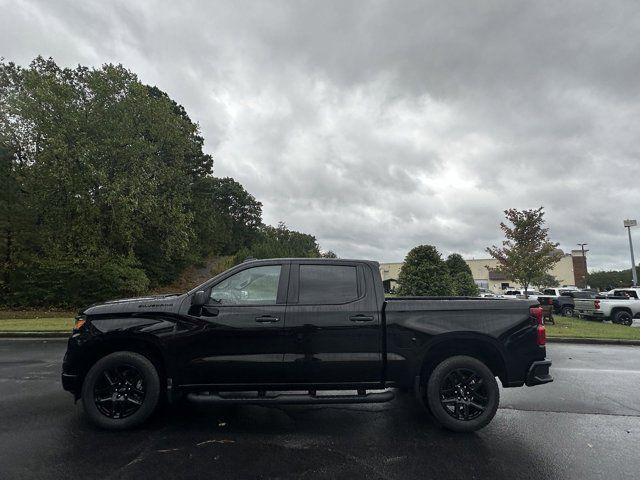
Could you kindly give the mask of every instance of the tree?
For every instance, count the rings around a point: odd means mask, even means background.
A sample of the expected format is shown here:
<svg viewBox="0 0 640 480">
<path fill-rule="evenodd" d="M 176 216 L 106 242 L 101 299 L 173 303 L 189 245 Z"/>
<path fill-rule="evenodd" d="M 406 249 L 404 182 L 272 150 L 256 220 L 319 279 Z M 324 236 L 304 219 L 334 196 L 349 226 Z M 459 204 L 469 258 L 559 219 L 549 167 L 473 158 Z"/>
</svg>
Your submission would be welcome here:
<svg viewBox="0 0 640 480">
<path fill-rule="evenodd" d="M 454 293 L 453 283 L 446 264 L 435 247 L 430 245 L 421 245 L 412 249 L 407 255 L 405 259 L 398 278 L 399 287 L 398 292 L 401 295 L 412 296 L 450 296 Z"/>
<path fill-rule="evenodd" d="M 193 188 L 193 211 L 205 213 L 197 215 L 194 221 L 197 238 L 197 247 L 200 252 L 201 256 L 216 255 L 232 255 L 242 248 L 247 248 L 258 239 L 261 224 L 262 204 L 244 189 L 242 185 L 231 178 L 204 177 L 196 181 Z"/>
<path fill-rule="evenodd" d="M 536 286 L 540 290 L 546 288 L 550 288 L 559 287 L 560 283 L 556 277 L 548 273 L 546 273 L 541 276 L 532 280 L 532 284 Z"/>
<path fill-rule="evenodd" d="M 454 295 L 463 296 L 478 296 L 479 290 L 473 278 L 471 270 L 467 263 L 460 254 L 454 253 L 448 256 L 445 262 L 451 276 L 453 284 L 453 291 Z"/>
<path fill-rule="evenodd" d="M 319 258 L 321 255 L 319 246 L 314 236 L 291 230 L 289 230 L 284 222 L 279 222 L 277 227 L 265 225 L 261 227 L 256 240 L 250 247 L 241 249 L 236 256 L 236 263 L 242 262 L 245 258 L 250 257 L 259 259 L 270 258 Z"/>
<path fill-rule="evenodd" d="M 320 253 L 322 258 L 337 259 L 338 257 L 336 253 L 331 250 L 326 251 Z"/>
<path fill-rule="evenodd" d="M 551 242 L 548 237 L 548 229 L 544 227 L 544 209 L 540 208 L 520 211 L 516 209 L 509 209 L 504 211 L 506 219 L 511 225 L 501 222 L 500 226 L 504 233 L 506 238 L 502 243 L 502 247 L 493 246 L 487 248 L 487 252 L 499 262 L 498 271 L 519 283 L 526 291 L 535 279 L 540 278 L 552 268 L 562 257 L 562 252 L 557 249 L 559 244 Z"/>
<path fill-rule="evenodd" d="M 622 270 L 598 271 L 589 273 L 588 280 L 588 285 L 601 291 L 608 290 L 615 288 L 628 287 L 630 284 L 630 280 L 632 277 L 631 269 Z"/>
</svg>

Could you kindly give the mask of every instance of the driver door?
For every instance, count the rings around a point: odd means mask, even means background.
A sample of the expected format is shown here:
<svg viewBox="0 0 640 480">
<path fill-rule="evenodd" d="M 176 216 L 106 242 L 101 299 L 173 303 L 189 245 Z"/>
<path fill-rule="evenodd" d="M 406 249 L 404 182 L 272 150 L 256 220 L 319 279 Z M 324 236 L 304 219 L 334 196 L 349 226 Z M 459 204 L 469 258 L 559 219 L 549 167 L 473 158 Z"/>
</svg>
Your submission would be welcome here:
<svg viewBox="0 0 640 480">
<path fill-rule="evenodd" d="M 181 349 L 186 354 L 183 385 L 230 385 L 271 384 L 281 382 L 283 358 L 283 341 L 282 336 L 285 319 L 285 306 L 289 272 L 289 263 L 281 263 L 253 265 L 224 277 L 208 289 L 208 301 L 198 314 L 199 332 L 193 334 Z"/>
</svg>

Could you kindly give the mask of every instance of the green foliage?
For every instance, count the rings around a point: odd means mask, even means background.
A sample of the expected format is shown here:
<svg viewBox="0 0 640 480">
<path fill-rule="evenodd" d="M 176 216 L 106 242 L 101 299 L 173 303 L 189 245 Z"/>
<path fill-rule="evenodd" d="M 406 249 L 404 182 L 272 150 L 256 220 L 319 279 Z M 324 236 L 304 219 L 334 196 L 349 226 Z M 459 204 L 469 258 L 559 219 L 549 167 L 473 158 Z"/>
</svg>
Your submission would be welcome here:
<svg viewBox="0 0 640 480">
<path fill-rule="evenodd" d="M 235 253 L 242 248 L 248 247 L 258 239 L 261 223 L 262 205 L 237 182 L 231 178 L 225 178 L 206 177 L 198 180 L 194 185 L 193 212 L 199 212 L 195 218 L 198 245 L 201 255 L 216 254 L 229 255 Z"/>
<path fill-rule="evenodd" d="M 536 286 L 540 290 L 547 288 L 552 288 L 559 287 L 560 283 L 556 277 L 548 273 L 545 273 L 539 277 L 532 280 L 532 284 Z"/>
<path fill-rule="evenodd" d="M 406 296 L 449 296 L 454 294 L 454 284 L 446 264 L 435 247 L 430 245 L 421 245 L 414 248 L 407 254 L 400 272 L 398 280 L 399 285 L 398 294 Z"/>
<path fill-rule="evenodd" d="M 589 273 L 587 282 L 590 287 L 598 289 L 602 291 L 616 288 L 627 287 L 631 285 L 632 281 L 632 274 L 631 269 L 616 271 L 617 270 L 606 271 L 597 271 Z M 637 267 L 637 272 L 640 272 L 640 263 Z"/>
<path fill-rule="evenodd" d="M 446 263 L 453 282 L 453 294 L 460 296 L 477 296 L 479 293 L 479 289 L 473 278 L 471 270 L 460 254 L 454 253 L 447 257 Z"/>
<path fill-rule="evenodd" d="M 453 295 L 462 296 L 477 296 L 479 293 L 479 289 L 474 280 L 471 274 L 464 272 L 459 272 L 451 275 L 453 284 Z"/>
<path fill-rule="evenodd" d="M 520 211 L 516 209 L 510 209 L 504 211 L 507 220 L 512 226 L 503 222 L 499 225 L 505 234 L 506 239 L 502 243 L 502 247 L 494 246 L 487 248 L 487 252 L 500 263 L 498 271 L 522 285 L 525 290 L 530 286 L 535 279 L 540 278 L 546 273 L 560 260 L 562 253 L 556 249 L 559 244 L 550 242 L 548 238 L 548 229 L 544 228 L 544 214 L 543 207 Z"/>
<path fill-rule="evenodd" d="M 0 304 L 23 305 L 74 306 L 123 294 L 143 293 L 146 289 L 171 282 L 185 266 L 212 256 L 235 254 L 239 249 L 251 249 L 256 256 L 290 253 L 300 256 L 320 255 L 314 237 L 278 228 L 261 226 L 261 204 L 233 179 L 212 177 L 213 158 L 203 152 L 204 139 L 185 111 L 158 88 L 142 84 L 134 74 L 120 65 L 105 65 L 100 68 L 60 68 L 53 60 L 37 57 L 27 69 L 0 61 L 0 282 Z"/>
<path fill-rule="evenodd" d="M 46 307 L 52 305 L 68 308 L 76 307 L 107 299 L 145 294 L 149 286 L 149 279 L 135 259 L 117 257 L 106 260 L 82 264 L 74 264 L 65 260 L 58 261 L 52 260 L 12 269 L 9 273 L 9 281 L 12 287 L 6 298 L 4 303 L 11 307 L 28 305 L 34 307 Z"/>
<path fill-rule="evenodd" d="M 286 226 L 283 222 L 280 222 L 277 227 L 267 226 L 262 226 L 259 231 L 256 241 L 248 248 L 242 248 L 235 257 L 235 264 L 239 263 L 250 257 L 258 259 L 273 258 L 317 258 L 321 256 L 320 249 L 314 236 L 290 230 Z"/>
<path fill-rule="evenodd" d="M 466 262 L 461 255 L 456 253 L 451 253 L 447 258 L 445 262 L 448 268 L 450 273 L 453 275 L 460 273 L 466 273 L 472 277 L 472 273 L 470 268 Z"/>
</svg>

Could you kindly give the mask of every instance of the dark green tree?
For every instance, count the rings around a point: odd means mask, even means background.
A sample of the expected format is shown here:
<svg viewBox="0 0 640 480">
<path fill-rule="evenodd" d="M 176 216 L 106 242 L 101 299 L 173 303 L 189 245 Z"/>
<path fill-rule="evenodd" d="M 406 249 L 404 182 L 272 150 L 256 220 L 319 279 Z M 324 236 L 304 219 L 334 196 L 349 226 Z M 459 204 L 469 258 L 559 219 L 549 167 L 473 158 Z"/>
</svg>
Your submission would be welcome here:
<svg viewBox="0 0 640 480">
<path fill-rule="evenodd" d="M 499 271 L 522 285 L 526 291 L 535 279 L 540 278 L 552 268 L 562 257 L 562 252 L 557 249 L 559 244 L 551 242 L 548 237 L 548 229 L 544 227 L 544 209 L 540 208 L 520 211 L 516 209 L 509 209 L 504 211 L 506 218 L 510 225 L 501 222 L 500 226 L 504 233 L 506 238 L 502 243 L 502 247 L 494 246 L 487 248 L 487 252 L 499 262 Z"/>
<path fill-rule="evenodd" d="M 471 270 L 460 254 L 454 253 L 448 256 L 446 262 L 453 284 L 453 294 L 460 296 L 477 296 L 479 293 L 479 289 L 473 279 Z"/>
<path fill-rule="evenodd" d="M 320 249 L 318 244 L 314 236 L 295 231 L 288 229 L 284 222 L 279 222 L 278 227 L 268 226 L 261 226 L 257 240 L 248 248 L 243 248 L 236 256 L 236 264 L 249 257 L 260 259 L 269 258 L 317 258 L 321 256 Z"/>
<path fill-rule="evenodd" d="M 198 237 L 197 242 L 201 256 L 216 255 L 232 255 L 242 248 L 247 248 L 258 239 L 261 225 L 262 205 L 237 182 L 231 178 L 203 177 L 194 184 L 193 212 L 204 212 L 195 216 L 195 226 Z"/>
<path fill-rule="evenodd" d="M 408 296 L 449 296 L 454 294 L 454 287 L 453 282 L 446 264 L 442 259 L 441 255 L 434 246 L 428 245 L 421 245 L 414 248 L 407 254 L 400 272 L 398 280 L 399 285 L 398 294 Z"/>
<path fill-rule="evenodd" d="M 603 291 L 617 288 L 628 287 L 631 283 L 632 276 L 631 269 L 627 269 L 623 270 L 595 271 L 589 273 L 588 280 L 589 287 Z M 638 266 L 638 270 L 640 270 L 640 263 Z"/>
</svg>

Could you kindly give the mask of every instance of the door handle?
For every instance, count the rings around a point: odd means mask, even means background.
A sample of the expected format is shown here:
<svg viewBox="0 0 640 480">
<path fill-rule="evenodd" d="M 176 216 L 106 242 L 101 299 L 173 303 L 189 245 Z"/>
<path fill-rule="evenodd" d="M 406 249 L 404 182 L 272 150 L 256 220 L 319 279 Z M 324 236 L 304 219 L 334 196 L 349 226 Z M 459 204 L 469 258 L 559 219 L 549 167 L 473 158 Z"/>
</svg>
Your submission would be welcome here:
<svg viewBox="0 0 640 480">
<path fill-rule="evenodd" d="M 267 315 L 262 315 L 264 316 L 255 317 L 255 321 L 261 323 L 274 323 L 279 321 L 279 319 L 280 318 Z"/>
<path fill-rule="evenodd" d="M 354 315 L 349 317 L 350 321 L 355 322 L 369 322 L 374 320 L 374 317 L 360 314 L 356 315 Z"/>
</svg>

